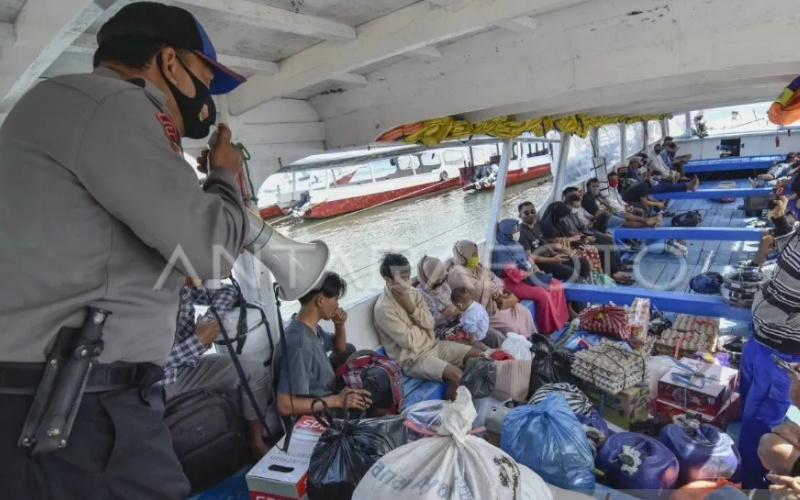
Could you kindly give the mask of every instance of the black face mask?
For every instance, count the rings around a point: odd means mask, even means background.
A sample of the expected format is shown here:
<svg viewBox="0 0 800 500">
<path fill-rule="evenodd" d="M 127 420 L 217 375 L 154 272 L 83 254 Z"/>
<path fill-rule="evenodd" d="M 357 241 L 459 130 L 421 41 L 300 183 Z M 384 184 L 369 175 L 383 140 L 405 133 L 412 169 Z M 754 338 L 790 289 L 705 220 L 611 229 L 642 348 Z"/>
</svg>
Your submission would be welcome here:
<svg viewBox="0 0 800 500">
<path fill-rule="evenodd" d="M 159 55 L 159 67 L 166 83 L 172 93 L 184 123 L 184 136 L 193 139 L 202 139 L 208 136 L 210 132 L 210 127 L 216 122 L 216 108 L 209 89 L 200 81 L 180 58 L 177 59 L 189 75 L 195 88 L 195 97 L 188 97 L 183 93 L 167 79 L 163 72 L 162 59 Z"/>
</svg>

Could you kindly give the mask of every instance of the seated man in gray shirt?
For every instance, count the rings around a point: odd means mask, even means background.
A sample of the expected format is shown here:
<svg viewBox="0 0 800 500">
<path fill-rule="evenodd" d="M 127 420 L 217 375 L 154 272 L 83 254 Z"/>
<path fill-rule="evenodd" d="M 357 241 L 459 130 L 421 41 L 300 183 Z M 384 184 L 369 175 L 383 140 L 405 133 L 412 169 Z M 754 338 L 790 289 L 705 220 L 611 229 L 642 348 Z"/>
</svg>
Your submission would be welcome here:
<svg viewBox="0 0 800 500">
<path fill-rule="evenodd" d="M 277 345 L 273 363 L 274 378 L 276 382 L 277 404 L 278 413 L 283 417 L 298 416 L 312 413 L 313 400 L 322 399 L 332 410 L 355 409 L 366 409 L 371 403 L 368 391 L 346 388 L 337 394 L 335 369 L 346 361 L 349 356 L 355 352 L 355 347 L 347 344 L 345 325 L 347 313 L 339 307 L 339 299 L 346 291 L 346 282 L 336 273 L 328 272 L 319 287 L 300 298 L 301 309 L 285 328 L 285 345 Z M 321 320 L 331 320 L 335 326 L 334 335 L 325 331 L 318 325 Z M 331 357 L 326 354 L 333 350 Z M 319 403 L 315 409 L 321 410 Z"/>
</svg>

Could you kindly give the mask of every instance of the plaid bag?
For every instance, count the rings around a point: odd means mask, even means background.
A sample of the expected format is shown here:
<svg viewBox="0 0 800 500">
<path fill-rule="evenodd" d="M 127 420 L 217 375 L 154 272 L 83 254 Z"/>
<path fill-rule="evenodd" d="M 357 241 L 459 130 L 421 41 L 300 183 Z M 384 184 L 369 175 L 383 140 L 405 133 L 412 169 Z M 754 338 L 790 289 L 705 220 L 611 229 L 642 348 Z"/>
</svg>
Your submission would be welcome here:
<svg viewBox="0 0 800 500">
<path fill-rule="evenodd" d="M 580 328 L 587 331 L 604 334 L 625 340 L 630 339 L 630 328 L 628 320 L 628 314 L 625 307 L 613 305 L 602 305 L 585 309 L 579 314 L 580 322 Z"/>
</svg>

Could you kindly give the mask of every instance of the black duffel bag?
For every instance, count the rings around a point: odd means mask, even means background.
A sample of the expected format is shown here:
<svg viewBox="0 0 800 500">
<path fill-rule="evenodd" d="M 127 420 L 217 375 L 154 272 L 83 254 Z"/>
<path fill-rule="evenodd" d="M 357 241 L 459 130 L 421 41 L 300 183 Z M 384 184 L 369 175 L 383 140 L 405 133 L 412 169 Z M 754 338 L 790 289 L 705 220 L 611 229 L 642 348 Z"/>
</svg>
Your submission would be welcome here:
<svg viewBox="0 0 800 500">
<path fill-rule="evenodd" d="M 233 401 L 226 395 L 221 392 L 207 389 L 196 389 L 177 396 L 170 400 L 165 407 L 164 420 L 172 435 L 173 446 L 177 456 L 190 483 L 193 494 L 209 488 L 229 477 L 248 463 L 250 459 L 250 449 L 248 441 L 245 421 L 239 415 Z"/>
</svg>

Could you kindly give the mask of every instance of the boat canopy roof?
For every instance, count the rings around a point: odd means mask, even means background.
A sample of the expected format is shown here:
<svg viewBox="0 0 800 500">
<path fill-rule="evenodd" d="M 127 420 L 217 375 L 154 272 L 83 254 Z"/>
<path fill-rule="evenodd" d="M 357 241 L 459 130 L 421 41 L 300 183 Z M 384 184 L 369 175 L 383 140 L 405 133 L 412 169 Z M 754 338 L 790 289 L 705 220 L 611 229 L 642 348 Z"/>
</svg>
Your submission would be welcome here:
<svg viewBox="0 0 800 500">
<path fill-rule="evenodd" d="M 223 62 L 250 78 L 238 90 L 218 101 L 221 116 L 251 152 L 253 181 L 259 185 L 268 175 L 311 155 L 375 145 L 377 137 L 399 125 L 450 116 L 474 124 L 505 116 L 521 122 L 540 117 L 632 115 L 672 113 L 736 103 L 772 100 L 795 75 L 800 62 L 798 12 L 791 0 L 749 2 L 670 0 L 365 0 L 183 0 L 179 3 L 191 11 L 207 30 Z M 8 111 L 21 94 L 40 79 L 66 73 L 90 71 L 98 27 L 130 0 L 0 0 L 0 116 Z M 194 156 L 204 141 L 185 141 L 188 152 Z"/>
</svg>

